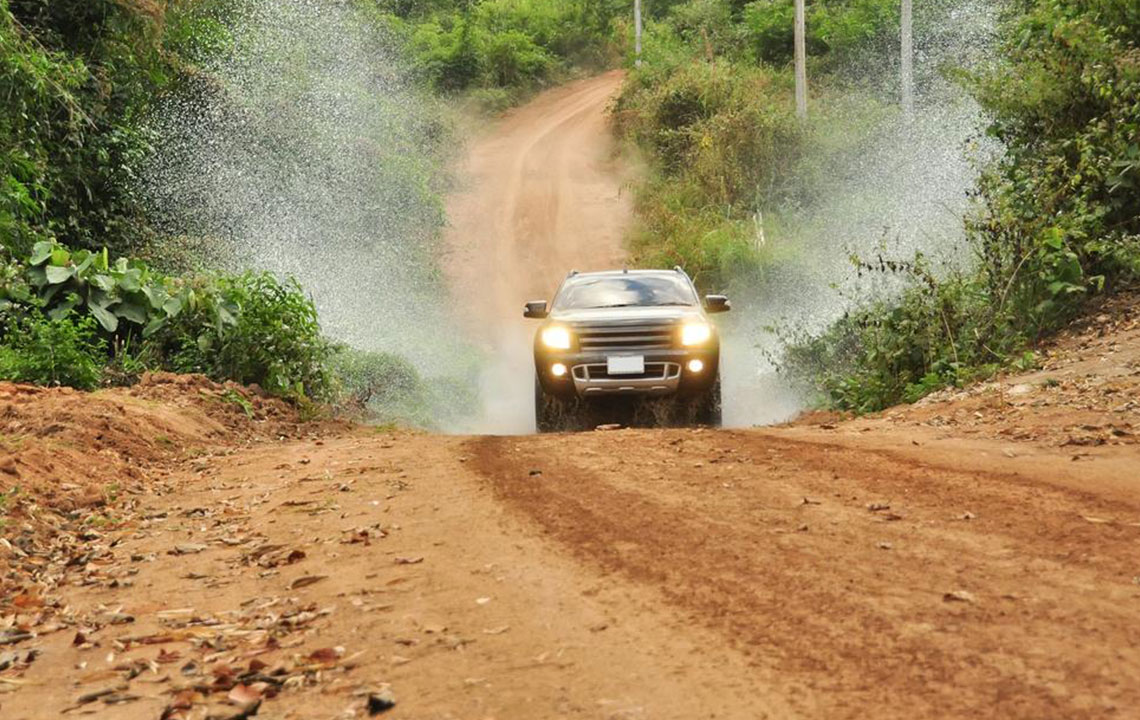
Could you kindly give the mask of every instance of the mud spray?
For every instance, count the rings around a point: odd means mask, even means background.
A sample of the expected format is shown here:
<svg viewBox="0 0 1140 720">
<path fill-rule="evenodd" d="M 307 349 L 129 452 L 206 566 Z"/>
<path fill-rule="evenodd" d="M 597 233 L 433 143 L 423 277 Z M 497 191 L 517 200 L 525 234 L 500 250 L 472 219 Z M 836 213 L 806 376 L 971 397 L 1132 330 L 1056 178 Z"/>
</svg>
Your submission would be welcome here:
<svg viewBox="0 0 1140 720">
<path fill-rule="evenodd" d="M 862 78 L 845 101 L 850 107 L 813 108 L 826 132 L 859 134 L 853 151 L 822 160 L 810 181 L 820 202 L 804 212 L 781 213 L 780 232 L 768 232 L 758 213 L 756 241 L 763 254 L 779 257 L 759 277 L 739 278 L 731 289 L 738 312 L 728 319 L 724 357 L 725 423 L 732 426 L 751 426 L 785 421 L 803 409 L 806 399 L 777 371 L 783 339 L 773 328 L 790 328 L 798 334 L 819 334 L 856 303 L 898 292 L 897 279 L 857 277 L 851 256 L 872 259 L 879 255 L 909 261 L 920 251 L 936 268 L 970 262 L 962 220 L 969 208 L 968 192 L 976 181 L 978 164 L 994 156 L 1000 148 L 980 136 L 985 121 L 980 109 L 964 91 L 943 76 L 943 69 L 984 62 L 993 47 L 997 18 L 991 3 L 970 0 L 955 4 L 945 22 L 928 22 L 915 28 L 916 110 L 911 118 L 894 111 L 867 129 L 867 104 L 893 104 L 898 96 L 898 47 L 873 48 L 847 68 L 849 76 Z M 867 84 L 866 77 L 882 84 Z"/>
</svg>

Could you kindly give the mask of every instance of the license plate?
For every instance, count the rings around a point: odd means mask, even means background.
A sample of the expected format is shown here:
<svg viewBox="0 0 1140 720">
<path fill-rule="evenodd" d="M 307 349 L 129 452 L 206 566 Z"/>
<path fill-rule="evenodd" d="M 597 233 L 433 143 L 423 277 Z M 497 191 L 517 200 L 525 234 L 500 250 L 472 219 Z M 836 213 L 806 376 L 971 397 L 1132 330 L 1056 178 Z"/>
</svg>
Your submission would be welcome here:
<svg viewBox="0 0 1140 720">
<path fill-rule="evenodd" d="M 611 356 L 607 358 L 607 370 L 609 375 L 620 375 L 641 374 L 645 372 L 643 356 Z"/>
</svg>

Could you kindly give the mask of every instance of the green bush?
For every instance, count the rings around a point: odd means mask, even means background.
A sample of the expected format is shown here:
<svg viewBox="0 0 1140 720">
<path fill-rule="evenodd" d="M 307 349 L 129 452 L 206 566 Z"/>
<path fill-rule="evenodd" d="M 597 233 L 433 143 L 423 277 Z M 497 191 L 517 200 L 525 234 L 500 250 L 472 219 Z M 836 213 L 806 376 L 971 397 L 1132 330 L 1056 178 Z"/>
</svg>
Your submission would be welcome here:
<svg viewBox="0 0 1140 720">
<path fill-rule="evenodd" d="M 548 77 L 553 64 L 552 58 L 526 34 L 516 30 L 509 30 L 493 35 L 485 44 L 485 64 L 494 84 L 500 87 L 527 86 L 537 85 Z"/>
<path fill-rule="evenodd" d="M 854 51 L 888 38 L 895 41 L 899 23 L 899 0 L 825 0 L 807 4 L 806 45 L 808 55 L 819 59 L 824 65 L 820 68 L 834 67 Z M 791 63 L 794 47 L 794 0 L 758 0 L 747 5 L 743 12 L 745 44 L 758 59 L 778 65 Z M 945 0 L 937 0 L 919 7 L 920 12 L 930 12 L 930 5 L 946 5 Z"/>
<path fill-rule="evenodd" d="M 424 424 L 428 421 L 430 399 L 420 375 L 411 364 L 401 357 L 387 353 L 362 351 L 340 346 L 331 356 L 329 366 L 334 383 L 337 405 L 353 408 L 373 418 L 384 422 L 396 420 L 411 421 Z"/>
<path fill-rule="evenodd" d="M 99 384 L 106 355 L 106 342 L 98 336 L 94 320 L 65 315 L 57 319 L 42 317 L 29 317 L 14 321 L 6 329 L 4 341 L 0 346 L 0 379 L 51 386 L 68 386 L 83 389 L 93 389 Z"/>
<path fill-rule="evenodd" d="M 272 394 L 296 398 L 327 398 L 329 390 L 329 377 L 325 367 L 331 352 L 329 343 L 322 337 L 315 306 L 294 280 L 280 281 L 269 273 L 247 273 L 237 276 L 199 277 L 190 286 L 194 302 L 152 337 L 161 345 L 172 369 L 179 372 L 199 372 L 219 380 L 229 379 L 244 384 L 257 384 Z"/>
<path fill-rule="evenodd" d="M 622 0 L 482 0 L 467 2 L 449 1 L 433 2 L 383 2 L 375 9 L 378 19 L 405 36 L 414 64 L 436 90 L 446 93 L 500 89 L 530 91 L 553 83 L 574 67 L 608 67 L 618 56 L 613 27 L 614 18 L 629 13 Z M 495 99 L 509 98 L 514 102 L 525 93 L 494 94 Z"/>
<path fill-rule="evenodd" d="M 121 258 L 112 260 L 108 252 L 72 251 L 56 242 L 38 242 L 27 260 L 11 259 L 0 267 L 0 312 L 19 323 L 45 314 L 54 321 L 78 314 L 95 325 L 113 350 L 111 380 L 119 384 L 152 367 L 204 373 L 216 379 L 259 384 L 270 393 L 290 397 L 327 397 L 330 387 L 325 365 L 331 350 L 322 336 L 314 306 L 294 280 L 281 281 L 269 274 L 167 276 L 153 271 L 140 261 Z M 10 345 L 16 337 L 11 332 L 5 341 Z"/>
<path fill-rule="evenodd" d="M 807 129 L 796 121 L 787 90 L 786 78 L 772 70 L 724 60 L 712 63 L 699 59 L 684 61 L 667 72 L 658 67 L 632 73 L 615 107 L 615 124 L 620 134 L 647 151 L 651 159 L 653 177 L 638 190 L 635 202 L 640 222 L 630 245 L 636 264 L 663 266 L 682 265 L 704 289 L 722 289 L 731 277 L 757 265 L 761 259 L 756 241 L 755 212 L 777 202 L 781 179 L 790 175 L 802 151 Z"/>
</svg>

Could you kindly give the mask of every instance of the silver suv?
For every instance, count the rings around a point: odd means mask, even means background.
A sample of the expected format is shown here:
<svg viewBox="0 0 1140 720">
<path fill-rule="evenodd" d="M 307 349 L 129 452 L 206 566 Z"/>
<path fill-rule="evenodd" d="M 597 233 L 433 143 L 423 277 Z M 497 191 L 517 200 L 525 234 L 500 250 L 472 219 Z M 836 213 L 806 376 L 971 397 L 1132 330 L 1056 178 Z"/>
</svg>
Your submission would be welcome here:
<svg viewBox="0 0 1140 720">
<path fill-rule="evenodd" d="M 685 423 L 717 425 L 720 421 L 719 335 L 707 315 L 729 311 L 731 305 L 723 295 L 709 295 L 702 300 L 690 278 L 679 267 L 672 270 L 615 271 L 592 273 L 571 272 L 559 287 L 549 308 L 545 300 L 527 302 L 524 317 L 545 320 L 535 336 L 535 419 L 539 432 L 578 427 L 593 401 L 609 398 L 667 398 L 674 417 Z"/>
</svg>

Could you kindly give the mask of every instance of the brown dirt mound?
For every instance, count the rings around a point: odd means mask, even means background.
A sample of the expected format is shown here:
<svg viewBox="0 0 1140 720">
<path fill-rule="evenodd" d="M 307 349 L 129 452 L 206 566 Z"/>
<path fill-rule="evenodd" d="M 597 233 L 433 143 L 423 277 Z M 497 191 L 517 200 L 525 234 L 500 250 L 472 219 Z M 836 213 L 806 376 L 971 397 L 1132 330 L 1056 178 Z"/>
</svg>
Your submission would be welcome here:
<svg viewBox="0 0 1140 720">
<path fill-rule="evenodd" d="M 308 436 L 321 431 L 321 426 L 300 425 L 297 411 L 290 405 L 233 383 L 219 384 L 199 375 L 148 374 L 134 388 L 85 393 L 68 388 L 45 388 L 0 382 L 0 614 L 22 594 L 40 595 L 52 586 L 52 569 L 57 562 L 77 559 L 69 550 L 79 548 L 84 537 L 97 535 L 101 529 L 127 524 L 137 496 L 164 492 L 163 478 L 180 463 L 204 463 L 208 456 L 232 452 L 235 447 L 272 440 Z"/>
</svg>

